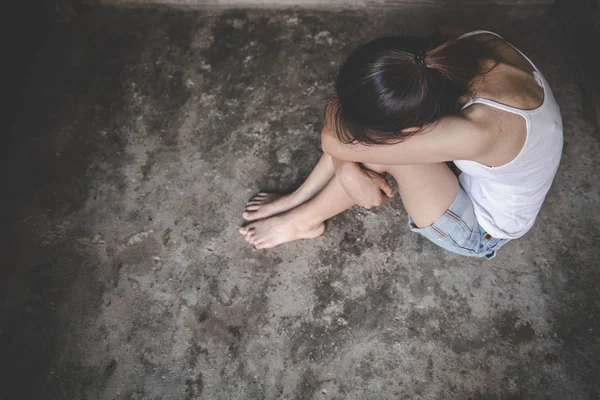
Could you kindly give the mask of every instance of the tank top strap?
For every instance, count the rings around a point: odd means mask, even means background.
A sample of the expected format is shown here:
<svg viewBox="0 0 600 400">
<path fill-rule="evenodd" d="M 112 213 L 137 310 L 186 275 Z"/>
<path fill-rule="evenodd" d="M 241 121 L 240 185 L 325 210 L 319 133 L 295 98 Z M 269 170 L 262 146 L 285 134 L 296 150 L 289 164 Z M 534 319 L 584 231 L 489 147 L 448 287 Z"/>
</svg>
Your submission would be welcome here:
<svg viewBox="0 0 600 400">
<path fill-rule="evenodd" d="M 526 59 L 533 68 L 535 72 L 539 72 L 539 71 L 535 64 L 532 62 L 530 58 L 509 42 L 505 40 L 502 36 L 496 33 L 490 31 L 484 30 L 476 30 L 464 34 L 460 36 L 459 36 L 457 40 L 459 40 L 472 36 L 479 34 L 490 34 L 499 38 L 509 45 L 523 57 Z"/>
<path fill-rule="evenodd" d="M 473 98 L 466 103 L 462 106 L 461 111 L 465 109 L 474 104 L 483 104 L 505 111 L 522 116 L 527 119 L 529 115 L 528 114 L 528 110 L 524 110 L 514 107 L 509 106 L 496 101 L 485 98 Z"/>
</svg>

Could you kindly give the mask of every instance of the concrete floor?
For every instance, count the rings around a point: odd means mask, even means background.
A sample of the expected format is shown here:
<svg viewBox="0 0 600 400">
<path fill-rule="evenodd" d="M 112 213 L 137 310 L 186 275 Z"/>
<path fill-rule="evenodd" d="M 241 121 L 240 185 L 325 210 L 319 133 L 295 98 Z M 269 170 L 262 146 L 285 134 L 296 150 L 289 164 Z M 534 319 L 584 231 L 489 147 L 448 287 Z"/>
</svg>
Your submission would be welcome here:
<svg viewBox="0 0 600 400">
<path fill-rule="evenodd" d="M 600 264 L 597 251 L 600 237 L 599 132 L 565 63 L 570 55 L 545 7 L 411 7 L 385 11 L 216 11 L 86 8 L 70 23 L 58 26 L 49 34 L 28 77 L 25 105 L 3 148 L 2 267 L 2 399 L 232 399 L 600 399 Z M 398 198 L 374 211 L 354 209 L 331 220 L 324 236 L 266 251 L 254 251 L 237 232 L 244 202 L 259 189 L 288 191 L 300 184 L 318 158 L 321 111 L 339 61 L 357 43 L 380 34 L 419 34 L 444 20 L 499 31 L 530 55 L 544 72 L 564 113 L 565 141 L 563 164 L 534 229 L 527 236 L 504 247 L 491 263 L 448 254 L 407 230 L 405 212 Z"/>
</svg>

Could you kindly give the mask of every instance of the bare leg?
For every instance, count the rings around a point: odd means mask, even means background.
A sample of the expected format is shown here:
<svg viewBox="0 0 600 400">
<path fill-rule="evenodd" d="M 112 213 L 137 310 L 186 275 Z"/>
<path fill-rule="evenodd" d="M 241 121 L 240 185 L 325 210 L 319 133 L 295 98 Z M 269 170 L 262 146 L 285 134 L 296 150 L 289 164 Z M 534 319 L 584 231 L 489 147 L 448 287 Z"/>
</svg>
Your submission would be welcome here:
<svg viewBox="0 0 600 400">
<path fill-rule="evenodd" d="M 405 165 L 394 166 L 390 165 L 363 164 L 364 167 L 379 173 L 388 172 L 393 176 L 397 183 L 402 201 L 407 212 L 418 227 L 427 227 L 440 218 L 452 204 L 458 195 L 459 186 L 456 176 L 445 163 L 435 163 L 431 164 Z"/>
<path fill-rule="evenodd" d="M 254 222 L 240 229 L 240 233 L 245 235 L 246 240 L 252 244 L 258 249 L 275 247 L 280 244 L 299 239 L 317 237 L 324 232 L 324 221 L 340 213 L 354 205 L 352 200 L 348 197 L 343 188 L 336 179 L 331 179 L 328 185 L 316 196 L 311 200 L 291 210 L 280 215 Z M 458 191 L 458 183 L 456 177 L 444 163 L 431 164 L 390 166 L 371 164 L 364 164 L 365 167 L 380 173 L 389 172 L 396 179 L 403 202 L 408 213 L 413 219 L 417 226 L 423 227 L 428 226 L 442 216 L 456 198 Z"/>
<path fill-rule="evenodd" d="M 248 202 L 242 215 L 244 219 L 251 221 L 264 218 L 287 211 L 305 202 L 321 191 L 334 176 L 334 171 L 331 155 L 323 154 L 319 161 L 304 183 L 291 194 L 283 195 L 275 193 L 270 193 L 260 192 Z"/>
<path fill-rule="evenodd" d="M 299 239 L 313 238 L 321 235 L 325 231 L 324 221 L 346 210 L 354 205 L 353 201 L 347 194 L 336 178 L 330 180 L 326 187 L 309 201 L 285 213 L 257 221 L 243 227 L 238 231 L 245 236 L 246 240 L 259 249 L 275 247 L 280 244 Z"/>
</svg>

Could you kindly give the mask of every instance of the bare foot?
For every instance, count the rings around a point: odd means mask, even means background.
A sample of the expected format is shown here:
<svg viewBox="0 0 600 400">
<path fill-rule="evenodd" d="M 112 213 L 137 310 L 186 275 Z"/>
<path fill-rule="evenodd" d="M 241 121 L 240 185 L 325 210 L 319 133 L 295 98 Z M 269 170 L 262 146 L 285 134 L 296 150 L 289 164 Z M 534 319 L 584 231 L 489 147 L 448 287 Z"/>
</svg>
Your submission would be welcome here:
<svg viewBox="0 0 600 400">
<path fill-rule="evenodd" d="M 245 220 L 252 221 L 272 216 L 289 210 L 300 204 L 292 198 L 292 194 L 284 195 L 273 193 L 260 192 L 248 202 L 242 215 Z"/>
<path fill-rule="evenodd" d="M 256 249 L 265 249 L 274 247 L 279 245 L 285 243 L 300 239 L 307 239 L 317 237 L 324 233 L 325 227 L 323 222 L 313 225 L 306 224 L 306 222 L 297 217 L 296 213 L 292 211 L 283 214 L 260 220 L 240 228 L 239 231 L 250 244 L 254 245 Z"/>
</svg>

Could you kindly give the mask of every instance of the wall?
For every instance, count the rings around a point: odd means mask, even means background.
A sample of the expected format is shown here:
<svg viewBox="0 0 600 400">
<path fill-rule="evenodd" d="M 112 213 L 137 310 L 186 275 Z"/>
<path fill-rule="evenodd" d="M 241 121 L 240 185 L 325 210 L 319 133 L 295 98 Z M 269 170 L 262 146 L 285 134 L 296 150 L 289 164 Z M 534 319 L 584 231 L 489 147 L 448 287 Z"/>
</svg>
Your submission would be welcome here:
<svg viewBox="0 0 600 400">
<path fill-rule="evenodd" d="M 477 6 L 510 4 L 519 5 L 552 4 L 554 0 L 498 0 L 494 1 L 484 0 L 452 0 L 448 1 L 432 0 L 96 0 L 96 4 L 125 5 L 153 5 L 158 4 L 197 7 L 281 7 L 339 8 L 384 7 L 388 8 L 401 7 L 412 5 L 439 5 L 450 6 L 455 5 L 459 7 L 468 6 Z"/>
</svg>

